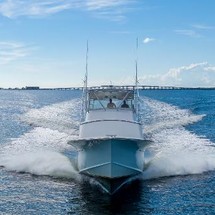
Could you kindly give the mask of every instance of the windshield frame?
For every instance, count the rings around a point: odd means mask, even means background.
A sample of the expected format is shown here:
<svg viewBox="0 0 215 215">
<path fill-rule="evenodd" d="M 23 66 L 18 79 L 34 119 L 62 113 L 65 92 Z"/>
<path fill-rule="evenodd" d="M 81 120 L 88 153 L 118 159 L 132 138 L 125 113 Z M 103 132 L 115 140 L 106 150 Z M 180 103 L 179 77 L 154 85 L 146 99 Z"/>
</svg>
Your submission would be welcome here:
<svg viewBox="0 0 215 215">
<path fill-rule="evenodd" d="M 88 111 L 91 110 L 104 109 L 105 111 L 108 107 L 108 103 L 110 102 L 110 98 L 115 105 L 115 108 L 113 109 L 125 109 L 125 107 L 121 107 L 123 104 L 125 100 L 129 107 L 126 107 L 127 110 L 128 109 L 134 109 L 134 100 L 135 98 L 134 91 L 129 89 L 128 90 L 124 89 L 90 89 L 88 93 Z"/>
</svg>

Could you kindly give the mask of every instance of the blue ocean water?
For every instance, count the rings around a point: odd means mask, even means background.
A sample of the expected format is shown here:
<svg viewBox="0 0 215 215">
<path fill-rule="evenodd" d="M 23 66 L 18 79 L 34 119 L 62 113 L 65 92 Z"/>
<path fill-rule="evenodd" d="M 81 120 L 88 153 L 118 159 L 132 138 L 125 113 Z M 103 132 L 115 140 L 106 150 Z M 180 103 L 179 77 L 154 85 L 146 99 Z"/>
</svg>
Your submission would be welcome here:
<svg viewBox="0 0 215 215">
<path fill-rule="evenodd" d="M 131 182 L 115 195 L 111 197 L 102 191 L 94 180 L 79 175 L 76 169 L 75 152 L 73 148 L 67 144 L 67 141 L 77 136 L 80 116 L 80 105 L 81 91 L 71 91 L 44 90 L 37 91 L 18 91 L 0 90 L 0 214 L 88 214 L 92 215 L 109 214 L 215 214 L 215 208 L 215 125 L 215 90 L 151 90 L 141 91 L 141 116 L 144 127 L 144 136 L 153 142 L 146 150 L 146 169 L 140 177 Z"/>
</svg>

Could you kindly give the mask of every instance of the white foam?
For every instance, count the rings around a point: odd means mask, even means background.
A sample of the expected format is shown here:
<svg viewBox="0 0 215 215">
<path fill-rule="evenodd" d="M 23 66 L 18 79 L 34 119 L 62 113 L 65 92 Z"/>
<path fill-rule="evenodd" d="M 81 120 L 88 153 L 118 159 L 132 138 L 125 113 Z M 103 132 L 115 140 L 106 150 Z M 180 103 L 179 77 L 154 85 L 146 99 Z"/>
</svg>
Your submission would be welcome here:
<svg viewBox="0 0 215 215">
<path fill-rule="evenodd" d="M 45 175 L 57 177 L 72 178 L 76 179 L 79 177 L 77 172 L 74 167 L 74 166 L 68 158 L 60 153 L 56 152 L 46 151 L 39 151 L 35 152 L 27 152 L 14 155 L 8 155 L 4 157 L 1 157 L 0 161 L 0 165 L 5 167 L 6 169 L 11 171 L 26 172 L 33 174 L 40 175 Z"/>
<path fill-rule="evenodd" d="M 178 152 L 177 155 L 173 154 L 165 155 L 165 153 L 162 154 L 162 155 L 150 162 L 150 164 L 143 174 L 143 179 L 147 179 L 156 178 L 167 176 L 185 175 L 194 174 L 198 174 L 215 169 L 215 159 L 214 157 L 202 155 L 201 153 L 198 154 L 196 153 L 192 155 L 189 153 L 182 152 Z"/>
<path fill-rule="evenodd" d="M 161 129 L 166 129 L 176 127 L 185 126 L 199 121 L 206 115 L 195 115 L 187 109 L 181 109 L 175 106 L 162 102 L 158 101 L 145 97 L 142 100 L 142 112 L 141 110 L 142 117 L 142 121 L 144 125 L 144 133 L 153 133 L 160 130 Z"/>
<path fill-rule="evenodd" d="M 145 112 L 142 117 L 147 120 L 143 122 L 145 126 L 146 135 L 149 135 L 153 143 L 147 148 L 146 154 L 151 155 L 145 159 L 147 167 L 143 174 L 143 179 L 158 178 L 158 177 L 179 175 L 196 174 L 202 173 L 206 171 L 215 170 L 215 152 L 214 143 L 213 143 L 204 137 L 201 137 L 187 130 L 184 126 L 198 121 L 202 119 L 205 115 L 194 115 L 188 110 L 179 108 L 165 103 L 150 99 L 144 97 L 144 108 Z"/>
<path fill-rule="evenodd" d="M 68 101 L 46 106 L 39 109 L 32 109 L 28 112 L 20 117 L 22 121 L 24 121 L 30 124 L 30 125 L 37 126 L 45 128 L 49 128 L 53 130 L 56 130 L 61 131 L 65 133 L 72 134 L 76 134 L 76 136 L 78 132 L 77 132 L 79 124 L 80 115 L 80 100 L 78 99 L 74 99 L 69 101 Z"/>
<path fill-rule="evenodd" d="M 77 134 L 77 127 L 79 123 L 79 112 L 78 108 L 79 100 L 72 100 L 67 102 L 63 102 L 51 105 L 38 109 L 32 109 L 20 117 L 21 120 L 33 125 L 31 130 L 17 138 L 13 139 L 9 142 L 0 148 L 0 166 L 4 166 L 6 169 L 21 172 L 28 172 L 32 174 L 43 175 L 48 175 L 58 177 L 64 177 L 77 178 L 78 174 L 76 170 L 75 163 L 62 154 L 68 152 L 66 151 L 73 152 L 74 150 L 71 145 L 66 144 L 70 140 L 76 138 Z"/>
<path fill-rule="evenodd" d="M 144 98 L 142 104 L 141 116 L 143 121 L 145 135 L 149 137 L 153 142 L 147 149 L 147 157 L 145 158 L 146 168 L 142 176 L 145 179 L 167 176 L 181 175 L 203 173 L 203 172 L 215 169 L 215 152 L 214 143 L 187 130 L 184 126 L 198 121 L 202 119 L 205 115 L 196 115 L 187 110 L 148 98 Z M 0 150 L 0 165 L 10 170 L 33 173 L 32 174 L 74 178 L 78 177 L 75 165 L 71 162 L 62 153 L 74 150 L 67 142 L 75 137 L 72 130 L 77 128 L 79 123 L 79 100 L 71 100 L 73 101 L 64 102 L 44 107 L 40 109 L 34 109 L 25 114 L 21 119 L 38 127 L 32 127 L 32 130 L 4 145 Z M 139 165 L 143 164 L 138 159 Z M 143 155 L 136 155 L 140 157 Z"/>
<path fill-rule="evenodd" d="M 13 140 L 0 149 L 1 154 L 15 154 L 18 152 L 22 152 L 40 150 L 50 150 L 55 151 L 62 152 L 66 150 L 72 150 L 71 146 L 67 144 L 68 141 L 76 137 L 76 136 L 69 135 L 55 130 L 52 130 L 48 128 L 36 127 L 29 132 L 22 135 L 18 138 L 12 139 Z"/>
</svg>

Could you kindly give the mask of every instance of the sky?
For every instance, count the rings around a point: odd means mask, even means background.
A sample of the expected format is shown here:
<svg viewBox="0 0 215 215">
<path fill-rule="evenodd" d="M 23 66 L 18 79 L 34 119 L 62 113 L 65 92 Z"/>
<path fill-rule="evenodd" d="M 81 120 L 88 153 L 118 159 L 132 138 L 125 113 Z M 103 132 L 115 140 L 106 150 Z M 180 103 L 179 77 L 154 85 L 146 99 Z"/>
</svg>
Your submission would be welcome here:
<svg viewBox="0 0 215 215">
<path fill-rule="evenodd" d="M 87 40 L 89 45 L 88 60 L 89 86 L 108 84 L 126 85 L 134 84 L 135 74 L 135 61 L 138 61 L 138 77 L 140 85 L 199 87 L 215 87 L 215 0 L 210 0 L 0 0 L 0 88 L 34 86 L 47 87 L 65 87 L 82 86 L 86 65 L 86 54 Z M 138 38 L 138 50 L 136 46 L 136 38 Z"/>
</svg>

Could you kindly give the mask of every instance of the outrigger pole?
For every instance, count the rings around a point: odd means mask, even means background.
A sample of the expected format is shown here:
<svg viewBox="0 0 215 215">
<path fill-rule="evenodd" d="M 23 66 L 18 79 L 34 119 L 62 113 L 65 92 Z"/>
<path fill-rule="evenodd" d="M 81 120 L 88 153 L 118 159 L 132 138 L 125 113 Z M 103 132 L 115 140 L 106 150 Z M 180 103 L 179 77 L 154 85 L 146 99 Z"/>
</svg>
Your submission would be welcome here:
<svg viewBox="0 0 215 215">
<path fill-rule="evenodd" d="M 136 69 L 135 74 L 135 85 L 137 89 L 138 86 L 138 45 L 139 41 L 138 43 L 138 38 L 136 38 L 136 56 L 135 65 Z"/>
<path fill-rule="evenodd" d="M 88 98 L 87 98 L 88 82 L 88 54 L 89 50 L 88 45 L 88 39 L 87 41 L 86 56 L 86 62 L 85 73 L 84 84 L 82 98 L 82 107 L 81 120 L 82 122 L 85 118 L 86 113 L 87 109 Z"/>
<path fill-rule="evenodd" d="M 135 102 L 136 110 L 138 118 L 137 120 L 140 121 L 139 116 L 139 101 L 138 103 L 139 98 L 139 94 L 138 83 L 139 85 L 138 78 L 138 44 L 139 46 L 138 36 L 136 39 L 136 53 L 135 68 L 135 94 L 136 94 L 135 98 Z"/>
<path fill-rule="evenodd" d="M 87 43 L 86 56 L 86 67 L 85 80 L 85 87 L 87 90 L 88 80 L 88 54 L 89 50 L 88 45 L 88 41 L 87 39 Z"/>
</svg>

